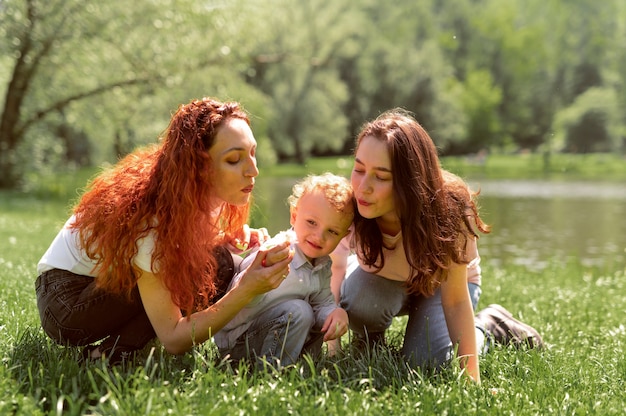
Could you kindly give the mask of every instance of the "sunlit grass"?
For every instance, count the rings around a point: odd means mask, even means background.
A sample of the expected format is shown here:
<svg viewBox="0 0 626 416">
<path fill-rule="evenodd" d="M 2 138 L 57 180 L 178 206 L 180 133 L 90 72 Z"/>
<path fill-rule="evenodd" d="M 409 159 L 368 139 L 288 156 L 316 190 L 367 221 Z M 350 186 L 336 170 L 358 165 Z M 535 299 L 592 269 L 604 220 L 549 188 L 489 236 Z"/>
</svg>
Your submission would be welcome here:
<svg viewBox="0 0 626 416">
<path fill-rule="evenodd" d="M 484 290 L 481 304 L 502 303 L 518 317 L 540 330 L 547 345 L 544 351 L 496 349 L 481 359 L 482 385 L 469 385 L 455 365 L 436 375 L 423 373 L 407 367 L 398 355 L 405 318 L 395 320 L 388 337 L 391 349 L 359 354 L 348 349 L 349 338 L 344 338 L 345 355 L 313 361 L 310 357 L 283 371 L 250 371 L 243 366 L 233 368 L 219 359 L 215 346 L 208 342 L 182 356 L 169 356 L 156 341 L 148 345 L 130 366 L 109 368 L 100 363 L 80 364 L 80 349 L 55 345 L 40 329 L 34 291 L 36 263 L 66 218 L 69 204 L 64 196 L 43 192 L 37 196 L 20 193 L 0 193 L 0 408 L 0 414 L 36 415 L 41 414 L 153 415 L 170 414 L 304 414 L 344 415 L 441 414 L 517 415 L 524 414 L 586 414 L 621 415 L 625 412 L 626 354 L 626 265 L 617 263 L 601 268 L 586 266 L 575 260 L 564 263 L 555 257 L 542 272 L 530 271 L 522 265 L 495 265 L 484 259 Z"/>
<path fill-rule="evenodd" d="M 567 154 L 553 153 L 548 156 L 541 153 L 528 153 L 524 154 L 500 154 L 488 155 L 483 159 L 474 156 L 452 157 L 442 157 L 442 165 L 457 174 L 465 177 L 495 179 L 540 179 L 563 180 L 608 180 L 621 181 L 626 180 L 626 156 L 619 154 Z"/>
</svg>

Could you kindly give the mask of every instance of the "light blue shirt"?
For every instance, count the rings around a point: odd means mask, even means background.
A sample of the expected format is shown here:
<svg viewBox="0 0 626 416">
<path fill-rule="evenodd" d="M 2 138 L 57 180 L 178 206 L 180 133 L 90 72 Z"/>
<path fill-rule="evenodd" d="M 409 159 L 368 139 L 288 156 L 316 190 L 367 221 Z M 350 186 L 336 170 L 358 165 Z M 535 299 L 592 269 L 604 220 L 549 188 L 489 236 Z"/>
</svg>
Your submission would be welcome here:
<svg viewBox="0 0 626 416">
<path fill-rule="evenodd" d="M 338 307 L 335 303 L 330 287 L 331 269 L 331 260 L 329 255 L 316 259 L 314 267 L 308 260 L 296 244 L 291 244 L 294 251 L 294 257 L 290 265 L 290 272 L 284 281 L 277 288 L 256 297 L 233 318 L 225 327 L 214 336 L 214 341 L 220 349 L 229 349 L 233 347 L 240 336 L 245 333 L 259 314 L 287 300 L 299 299 L 307 301 L 312 307 L 315 318 L 315 323 L 314 327 L 320 329 L 330 313 Z M 250 255 L 244 261 L 242 268 L 247 267 L 256 255 Z M 237 283 L 242 276 L 243 272 L 235 276 L 231 286 Z"/>
</svg>

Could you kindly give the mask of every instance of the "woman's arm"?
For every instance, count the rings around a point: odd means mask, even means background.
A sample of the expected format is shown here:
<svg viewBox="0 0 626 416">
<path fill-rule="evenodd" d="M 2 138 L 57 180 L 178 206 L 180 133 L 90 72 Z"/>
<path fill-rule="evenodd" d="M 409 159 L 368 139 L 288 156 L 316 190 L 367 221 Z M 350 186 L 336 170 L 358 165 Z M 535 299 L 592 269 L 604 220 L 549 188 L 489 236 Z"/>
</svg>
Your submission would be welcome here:
<svg viewBox="0 0 626 416">
<path fill-rule="evenodd" d="M 441 286 L 441 294 L 444 313 L 450 337 L 453 343 L 458 345 L 458 356 L 461 360 L 461 365 L 469 376 L 475 381 L 480 383 L 479 359 L 477 350 L 474 317 L 467 285 L 467 269 L 466 265 L 452 265 L 448 272 L 448 276 Z"/>
<path fill-rule="evenodd" d="M 158 277 L 151 273 L 143 270 L 137 270 L 139 275 L 138 286 L 144 308 L 157 336 L 167 351 L 173 354 L 181 354 L 190 350 L 193 345 L 204 342 L 216 333 L 256 296 L 278 287 L 288 273 L 293 254 L 287 243 L 276 246 L 269 250 L 261 250 L 247 270 L 239 283 L 214 304 L 203 310 L 194 313 L 189 317 L 184 317 L 179 308 L 173 302 L 169 291 Z M 265 267 L 260 264 L 270 254 L 272 258 L 272 265 Z"/>
</svg>

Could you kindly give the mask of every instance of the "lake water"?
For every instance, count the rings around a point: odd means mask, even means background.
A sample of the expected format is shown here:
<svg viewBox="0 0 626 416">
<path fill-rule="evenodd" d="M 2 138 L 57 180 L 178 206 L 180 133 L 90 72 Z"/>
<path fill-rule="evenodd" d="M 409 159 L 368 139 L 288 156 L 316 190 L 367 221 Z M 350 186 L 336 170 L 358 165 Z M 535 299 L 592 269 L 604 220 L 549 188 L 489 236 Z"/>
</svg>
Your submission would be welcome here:
<svg viewBox="0 0 626 416">
<path fill-rule="evenodd" d="M 479 242 L 479 250 L 484 261 L 495 265 L 512 263 L 525 266 L 532 270 L 541 270 L 554 259 L 565 262 L 575 257 L 584 265 L 601 267 L 610 270 L 623 270 L 626 265 L 626 184 L 605 182 L 494 181 L 469 181 L 471 186 L 482 191 L 479 199 L 481 216 L 492 228 L 492 233 L 482 236 Z M 255 189 L 255 201 L 258 206 L 254 214 L 254 226 L 266 226 L 272 234 L 289 227 L 289 216 L 286 200 L 296 179 L 261 177 Z"/>
<path fill-rule="evenodd" d="M 626 263 L 626 184 L 587 182 L 494 181 L 475 183 L 470 182 L 472 186 L 481 188 L 480 206 L 485 220 L 493 226 L 493 232 L 480 240 L 481 255 L 495 262 L 512 262 L 525 265 L 531 269 L 542 269 L 548 261 L 555 258 L 565 261 L 573 257 L 577 258 L 585 265 L 612 268 L 623 268 Z"/>
</svg>

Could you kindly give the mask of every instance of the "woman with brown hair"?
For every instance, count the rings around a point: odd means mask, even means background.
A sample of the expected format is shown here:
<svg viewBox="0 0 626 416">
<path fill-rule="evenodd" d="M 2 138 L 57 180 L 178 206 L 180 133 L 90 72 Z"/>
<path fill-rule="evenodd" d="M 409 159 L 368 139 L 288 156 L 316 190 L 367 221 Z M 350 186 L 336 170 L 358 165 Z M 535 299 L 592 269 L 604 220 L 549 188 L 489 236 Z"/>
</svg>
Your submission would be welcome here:
<svg viewBox="0 0 626 416">
<path fill-rule="evenodd" d="M 411 364 L 425 368 L 439 367 L 451 359 L 455 350 L 466 373 L 475 381 L 480 382 L 478 355 L 482 344 L 476 337 L 493 336 L 499 342 L 533 342 L 540 346 L 541 340 L 535 330 L 513 319 L 503 308 L 491 306 L 479 314 L 480 319 L 475 322 L 472 298 L 477 301 L 480 287 L 479 259 L 476 242 L 480 233 L 489 233 L 489 228 L 480 218 L 473 194 L 462 180 L 441 168 L 434 143 L 422 126 L 404 110 L 396 109 L 387 112 L 365 125 L 358 136 L 351 179 L 358 209 L 354 219 L 352 244 L 341 244 L 333 254 L 333 291 L 340 299 L 340 306 L 348 312 L 350 327 L 358 340 L 369 344 L 384 343 L 384 334 L 395 316 L 408 315 L 402 353 Z M 350 247 L 356 252 L 355 262 L 348 264 Z"/>
<path fill-rule="evenodd" d="M 91 358 L 106 356 L 112 362 L 118 362 L 129 353 L 141 348 L 156 335 L 169 353 L 181 354 L 212 337 L 254 297 L 278 286 L 287 274 L 293 254 L 286 243 L 261 251 L 237 285 L 224 294 L 237 267 L 236 259 L 226 247 L 257 246 L 268 238 L 266 230 L 249 230 L 246 225 L 255 179 L 259 172 L 256 163 L 256 145 L 247 113 L 236 103 L 204 98 L 179 107 L 159 143 L 136 151 L 93 180 L 75 207 L 72 215 L 39 262 L 36 285 L 37 301 L 43 328 L 50 337 L 61 344 L 89 345 L 86 351 Z M 271 257 L 271 266 L 264 267 L 265 257 Z M 98 347 L 90 345 L 104 339 Z"/>
</svg>

